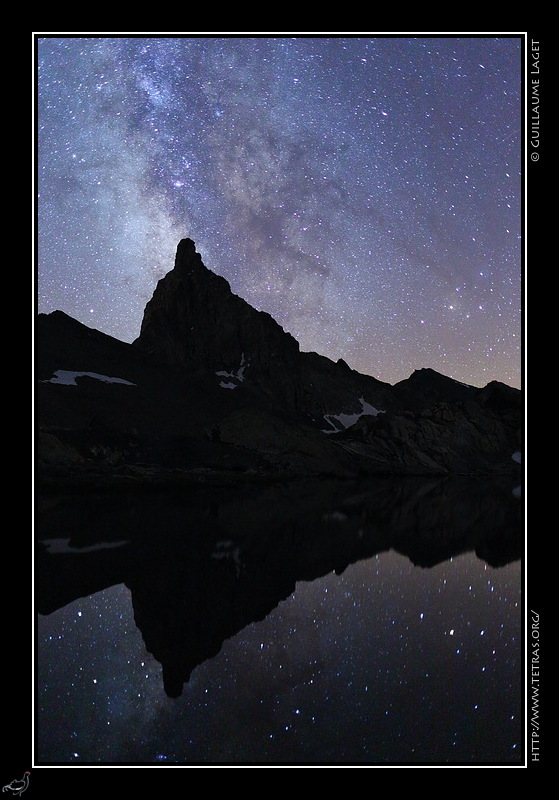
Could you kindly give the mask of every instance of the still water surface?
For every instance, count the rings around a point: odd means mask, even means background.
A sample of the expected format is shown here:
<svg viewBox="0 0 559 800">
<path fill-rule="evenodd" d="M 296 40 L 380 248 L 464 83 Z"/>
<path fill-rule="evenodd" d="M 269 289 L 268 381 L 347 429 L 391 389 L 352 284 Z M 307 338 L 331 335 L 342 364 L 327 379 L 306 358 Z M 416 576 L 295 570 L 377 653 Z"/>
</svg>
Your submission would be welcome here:
<svg viewBox="0 0 559 800">
<path fill-rule="evenodd" d="M 385 492 L 325 488 L 324 493 L 277 490 L 196 502 L 175 497 L 46 498 L 37 548 L 37 764 L 239 765 L 352 765 L 521 764 L 523 759 L 521 562 L 518 553 L 517 507 L 508 487 L 482 493 L 478 489 L 412 482 Z M 76 503 L 84 514 L 77 532 Z"/>
</svg>

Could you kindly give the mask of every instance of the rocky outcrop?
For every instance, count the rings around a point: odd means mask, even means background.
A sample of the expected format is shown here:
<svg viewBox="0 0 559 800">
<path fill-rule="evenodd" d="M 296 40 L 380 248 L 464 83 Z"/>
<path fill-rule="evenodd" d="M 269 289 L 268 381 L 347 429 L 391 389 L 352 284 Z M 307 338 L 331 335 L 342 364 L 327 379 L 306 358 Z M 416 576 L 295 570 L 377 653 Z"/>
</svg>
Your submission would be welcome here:
<svg viewBox="0 0 559 800">
<path fill-rule="evenodd" d="M 365 459 L 371 459 L 371 468 L 380 471 L 383 465 L 387 473 L 401 473 L 480 474 L 493 472 L 513 474 L 518 470 L 517 458 L 521 449 L 518 420 L 508 423 L 476 401 L 452 403 L 445 401 L 418 412 L 399 412 L 363 418 L 337 438 L 347 449 Z"/>
</svg>

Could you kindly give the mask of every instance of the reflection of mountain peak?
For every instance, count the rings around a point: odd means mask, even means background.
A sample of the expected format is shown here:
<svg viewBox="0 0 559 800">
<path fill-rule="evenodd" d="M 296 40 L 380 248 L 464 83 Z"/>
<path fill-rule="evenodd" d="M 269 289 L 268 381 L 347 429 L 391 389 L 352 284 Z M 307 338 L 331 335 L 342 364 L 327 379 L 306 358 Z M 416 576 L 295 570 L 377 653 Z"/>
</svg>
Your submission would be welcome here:
<svg viewBox="0 0 559 800">
<path fill-rule="evenodd" d="M 463 553 L 475 553 L 496 567 L 521 557 L 521 504 L 514 496 L 508 482 L 455 478 L 444 480 L 382 480 L 356 484 L 328 481 L 257 487 L 212 488 L 178 492 L 82 495 L 62 500 L 48 496 L 38 515 L 36 559 L 36 607 L 43 615 L 111 585 L 124 583 L 131 591 L 134 615 L 148 651 L 162 664 L 165 692 L 176 698 L 195 667 L 218 653 L 224 641 L 252 622 L 263 618 L 294 591 L 297 581 L 311 581 L 334 571 L 340 574 L 351 564 L 392 549 L 421 567 L 431 567 Z M 66 538 L 71 546 L 50 551 L 43 543 Z M 152 542 L 157 531 L 157 548 Z M 76 531 L 76 518 L 82 522 Z"/>
</svg>

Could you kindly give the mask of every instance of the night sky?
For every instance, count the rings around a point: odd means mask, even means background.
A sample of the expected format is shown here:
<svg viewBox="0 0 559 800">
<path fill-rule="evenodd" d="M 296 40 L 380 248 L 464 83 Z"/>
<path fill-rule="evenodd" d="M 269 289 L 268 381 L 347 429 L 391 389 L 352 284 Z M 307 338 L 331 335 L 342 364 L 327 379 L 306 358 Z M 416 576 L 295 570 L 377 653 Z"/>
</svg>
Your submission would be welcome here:
<svg viewBox="0 0 559 800">
<path fill-rule="evenodd" d="M 496 379 L 519 388 L 521 360 L 521 193 L 522 37 L 507 35 L 219 35 L 212 36 L 44 35 L 37 35 L 37 300 L 40 313 L 61 309 L 82 322 L 127 342 L 138 337 L 144 308 L 158 280 L 172 268 L 179 239 L 192 237 L 207 267 L 228 279 L 234 292 L 259 309 L 268 311 L 301 345 L 393 384 L 416 370 L 426 366 L 478 387 Z"/>
</svg>

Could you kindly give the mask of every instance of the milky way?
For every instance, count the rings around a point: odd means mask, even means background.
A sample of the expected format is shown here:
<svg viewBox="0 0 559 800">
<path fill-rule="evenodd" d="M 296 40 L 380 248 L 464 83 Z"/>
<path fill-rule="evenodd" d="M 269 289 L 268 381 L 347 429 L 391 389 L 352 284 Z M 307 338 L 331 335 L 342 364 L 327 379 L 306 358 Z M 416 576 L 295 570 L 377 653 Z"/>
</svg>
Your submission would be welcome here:
<svg viewBox="0 0 559 800">
<path fill-rule="evenodd" d="M 192 237 L 207 267 L 226 277 L 235 293 L 271 315 L 307 349 L 345 360 L 354 368 L 392 384 L 427 366 L 479 387 L 494 379 L 520 387 L 521 339 L 522 168 L 521 151 L 523 36 L 220 35 L 214 36 L 37 36 L 37 300 L 40 313 L 60 309 L 82 322 L 127 342 L 138 336 L 144 308 L 160 278 L 172 268 L 179 239 Z"/>
</svg>

